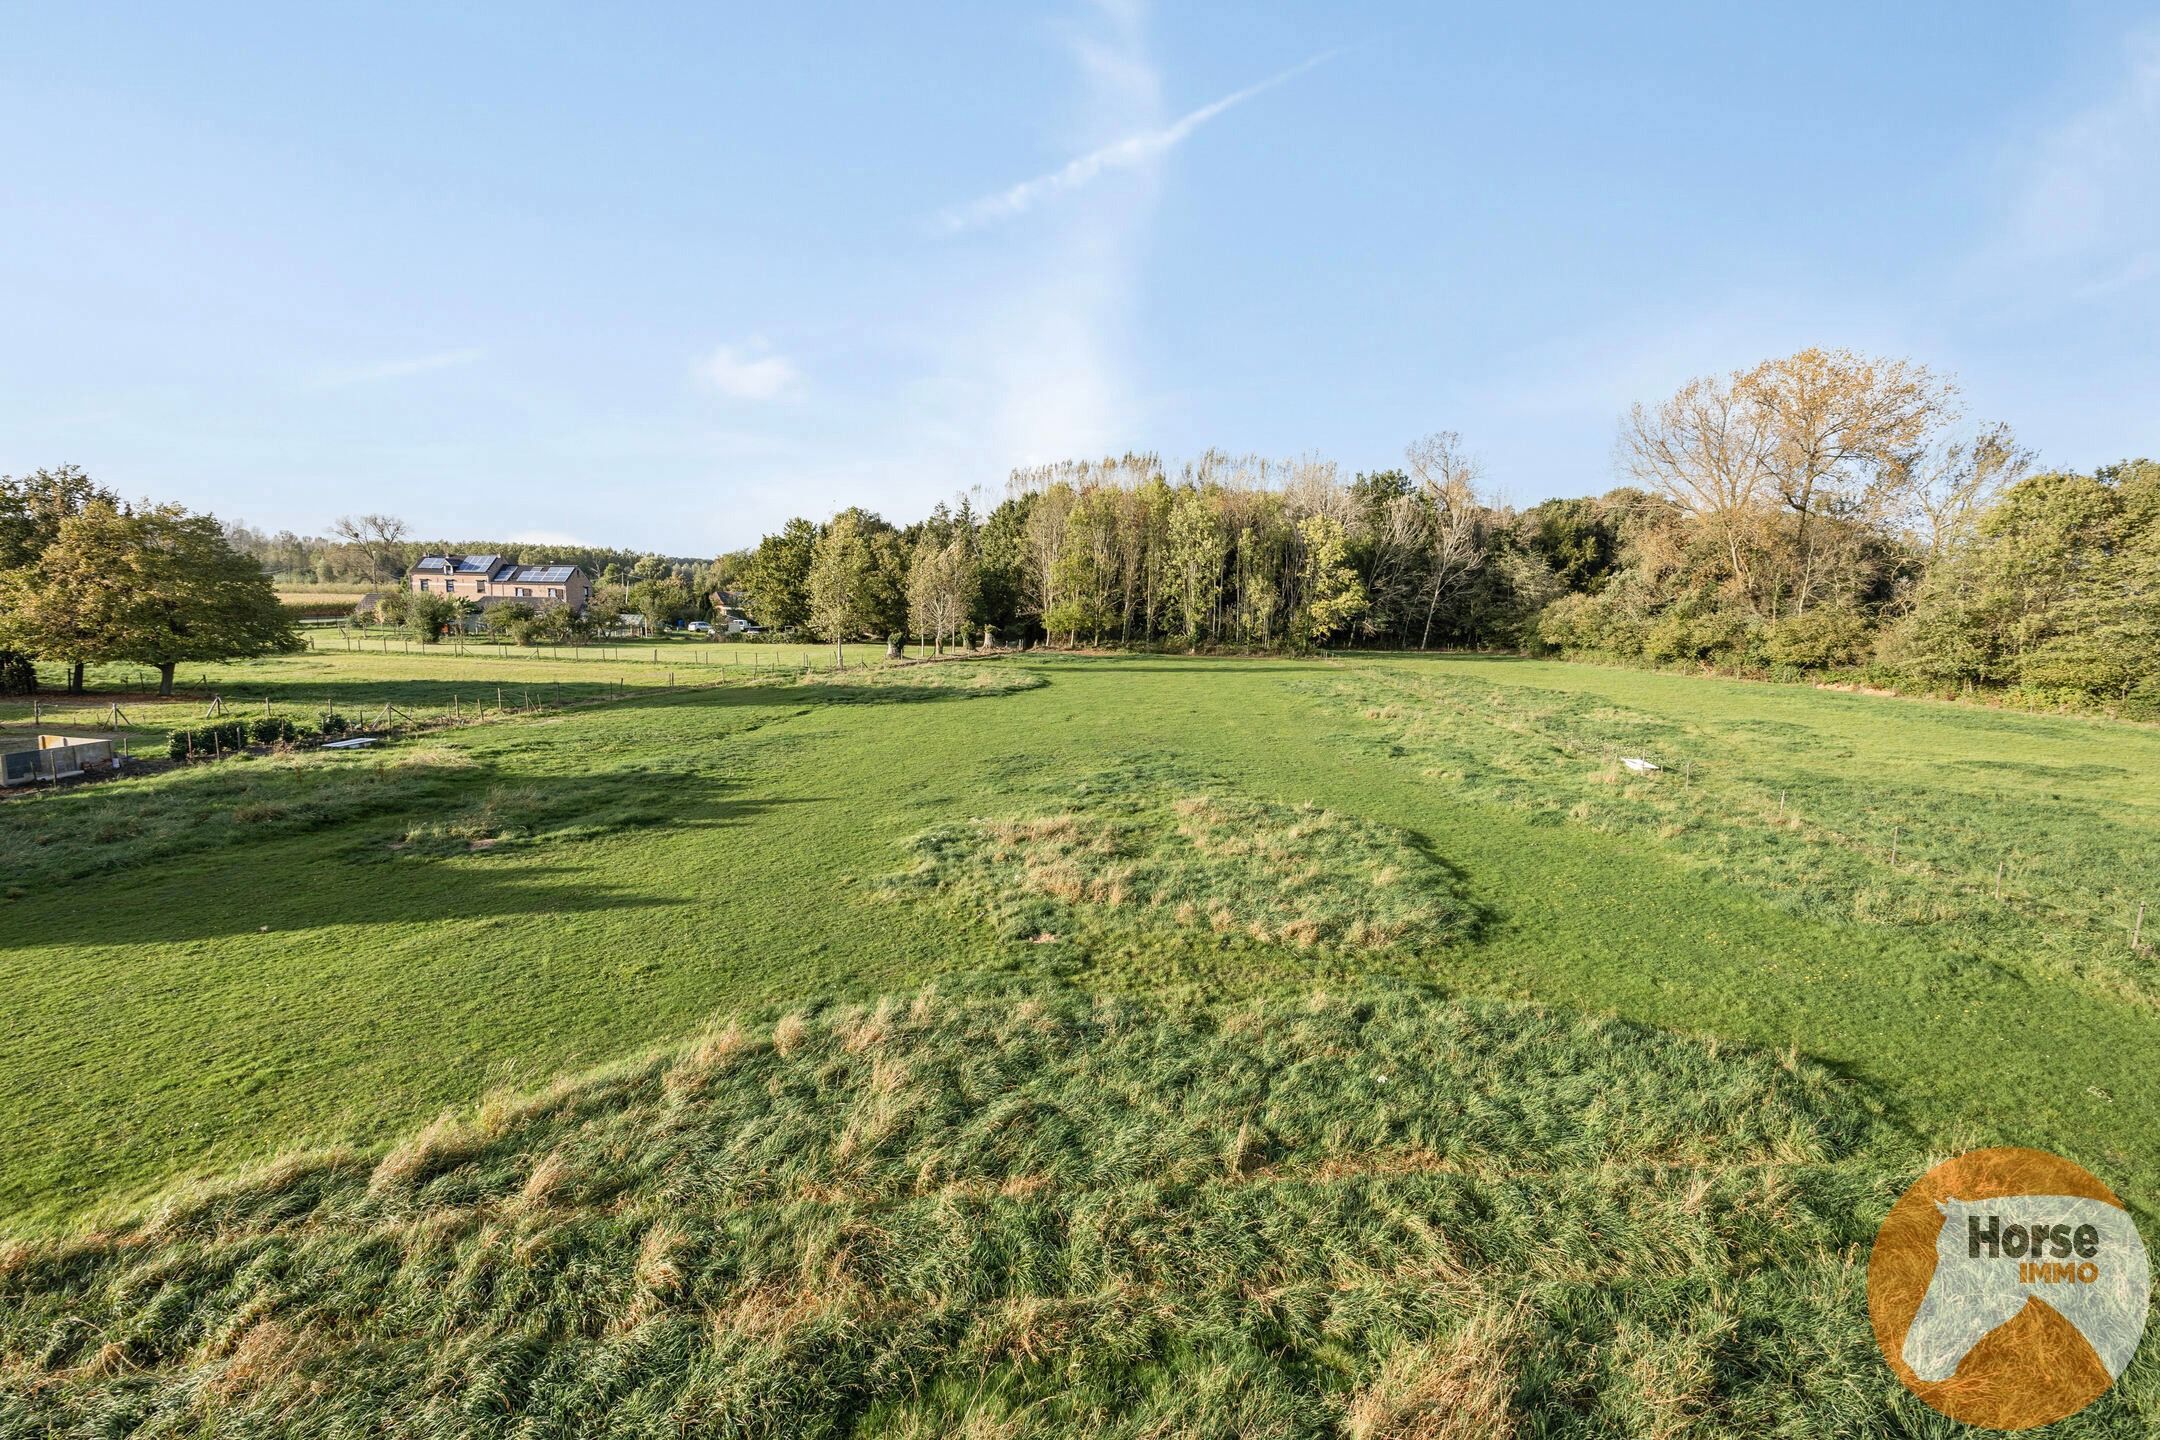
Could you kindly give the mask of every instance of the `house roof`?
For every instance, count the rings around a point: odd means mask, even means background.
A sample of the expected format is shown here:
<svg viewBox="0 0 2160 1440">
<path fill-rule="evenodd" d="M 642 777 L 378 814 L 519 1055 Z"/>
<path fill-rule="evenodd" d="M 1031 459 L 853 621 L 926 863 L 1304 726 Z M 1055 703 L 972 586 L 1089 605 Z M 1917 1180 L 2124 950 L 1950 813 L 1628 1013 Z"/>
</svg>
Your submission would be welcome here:
<svg viewBox="0 0 2160 1440">
<path fill-rule="evenodd" d="M 442 555 L 423 556 L 414 566 L 414 570 L 438 573 L 446 571 L 460 575 L 489 575 L 502 565 L 502 557 L 491 554 L 478 556 Z"/>
<path fill-rule="evenodd" d="M 427 555 L 413 565 L 413 573 L 448 574 L 463 576 L 478 576 L 499 582 L 562 584 L 579 571 L 575 565 L 523 566 L 496 555 L 460 556 Z"/>
</svg>

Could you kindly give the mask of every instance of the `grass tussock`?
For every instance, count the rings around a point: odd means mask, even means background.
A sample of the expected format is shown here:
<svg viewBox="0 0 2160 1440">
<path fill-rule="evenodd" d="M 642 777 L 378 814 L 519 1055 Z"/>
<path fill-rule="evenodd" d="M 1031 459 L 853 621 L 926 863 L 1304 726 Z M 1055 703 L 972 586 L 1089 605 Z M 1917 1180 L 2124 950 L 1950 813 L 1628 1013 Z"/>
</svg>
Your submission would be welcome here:
<svg viewBox="0 0 2160 1440">
<path fill-rule="evenodd" d="M 1023 692 L 1047 685 L 1048 679 L 1035 671 L 1004 665 L 995 659 L 978 661 L 951 660 L 935 663 L 871 666 L 836 673 L 805 671 L 792 684 L 818 692 L 820 698 L 833 703 L 947 696 L 984 697 Z"/>
<path fill-rule="evenodd" d="M 884 1001 L 733 1016 L 669 1053 L 436 1123 L 378 1156 L 298 1160 L 177 1197 L 143 1221 L 72 1239 L 11 1244 L 0 1264 L 0 1433 L 761 1435 L 1484 1436 L 1543 1433 L 1865 1435 L 1925 1423 L 1880 1376 L 1860 1298 L 1856 1251 L 1912 1163 L 1849 1084 L 1807 1062 L 1520 1006 L 1450 1003 L 1408 986 L 1226 1005 L 967 986 Z M 2114 1403 L 2118 1417 L 2150 1417 L 2150 1386 Z"/>
<path fill-rule="evenodd" d="M 1064 804 L 1052 813 L 945 824 L 911 839 L 912 867 L 887 885 L 889 895 L 932 895 L 988 917 L 1002 938 L 1012 941 L 1128 941 L 1164 932 L 1288 948 L 1356 953 L 1443 945 L 1460 937 L 1473 917 L 1452 871 L 1401 831 L 1316 807 L 1259 800 L 1173 773 L 1145 768 L 1099 776 L 1057 796 Z"/>
<path fill-rule="evenodd" d="M 1512 1375 L 1523 1335 L 1519 1314 L 1486 1310 L 1475 1313 L 1444 1340 L 1428 1343 L 1404 1343 L 1388 1354 L 1373 1380 L 1350 1399 L 1343 1428 L 1350 1440 L 1511 1440 L 1517 1433 Z"/>
</svg>

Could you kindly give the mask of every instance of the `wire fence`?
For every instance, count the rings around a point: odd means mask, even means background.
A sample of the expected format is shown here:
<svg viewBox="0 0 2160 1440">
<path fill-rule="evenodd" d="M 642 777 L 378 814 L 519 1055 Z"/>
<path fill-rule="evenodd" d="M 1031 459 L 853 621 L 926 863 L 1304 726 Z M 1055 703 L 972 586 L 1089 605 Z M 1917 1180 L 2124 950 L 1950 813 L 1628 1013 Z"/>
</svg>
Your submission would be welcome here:
<svg viewBox="0 0 2160 1440">
<path fill-rule="evenodd" d="M 573 658 L 476 646 L 459 649 L 427 646 L 403 674 L 383 677 L 333 664 L 319 674 L 279 674 L 272 666 L 225 668 L 177 677 L 174 696 L 157 695 L 155 672 L 122 666 L 101 666 L 86 693 L 53 692 L 0 702 L 0 752 L 34 747 L 40 733 L 87 731 L 125 741 L 136 755 L 161 753 L 168 735 L 226 721 L 282 720 L 319 730 L 335 716 L 354 728 L 428 728 L 524 713 L 627 699 L 660 691 L 798 680 L 838 670 L 833 652 L 817 647 L 740 647 L 757 653 L 719 661 L 688 658 L 676 647 L 615 647 L 611 666 L 596 646 Z M 862 668 L 883 650 L 865 645 L 847 655 L 847 669 Z"/>
</svg>

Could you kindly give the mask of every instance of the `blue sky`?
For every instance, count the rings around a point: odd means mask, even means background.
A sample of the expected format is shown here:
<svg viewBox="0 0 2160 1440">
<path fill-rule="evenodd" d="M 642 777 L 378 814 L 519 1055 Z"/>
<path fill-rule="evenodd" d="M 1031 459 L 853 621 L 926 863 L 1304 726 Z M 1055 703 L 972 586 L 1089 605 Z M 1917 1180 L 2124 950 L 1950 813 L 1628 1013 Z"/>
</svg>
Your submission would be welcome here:
<svg viewBox="0 0 2160 1440">
<path fill-rule="evenodd" d="M 390 510 L 427 536 L 576 539 L 697 555 L 745 544 L 786 517 L 862 503 L 900 520 L 1030 461 L 1147 448 L 1180 458 L 1209 446 L 1386 466 L 1420 433 L 1455 428 L 1512 502 L 1607 489 L 1618 415 L 1687 379 L 1814 343 L 1905 353 L 1957 375 L 1974 418 L 2008 419 L 2050 464 L 2081 467 L 2160 448 L 2160 18 L 2149 5 L 1667 6 L 1227 6 L 1068 5 L 212 6 L 0 4 L 0 473 L 74 460 L 117 489 L 313 533 L 343 511 Z"/>
</svg>

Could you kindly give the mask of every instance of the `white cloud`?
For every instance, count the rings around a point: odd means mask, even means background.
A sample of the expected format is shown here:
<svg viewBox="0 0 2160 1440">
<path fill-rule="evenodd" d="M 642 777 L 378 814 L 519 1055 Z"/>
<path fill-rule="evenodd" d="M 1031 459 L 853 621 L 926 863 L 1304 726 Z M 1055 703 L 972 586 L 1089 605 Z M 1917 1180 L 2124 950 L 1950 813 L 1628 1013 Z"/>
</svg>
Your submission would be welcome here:
<svg viewBox="0 0 2160 1440">
<path fill-rule="evenodd" d="M 452 350 L 324 372 L 315 378 L 316 388 L 333 388 L 390 381 L 474 364 L 484 358 L 485 352 L 477 347 Z"/>
<path fill-rule="evenodd" d="M 1044 201 L 1083 187 L 1111 172 L 1146 168 L 1204 125 L 1234 107 L 1331 59 L 1333 51 L 1316 55 L 1299 64 L 1185 114 L 1169 124 L 1135 133 L 1076 157 L 1055 170 L 939 213 L 937 224 L 945 233 L 958 233 L 1018 217 Z M 1154 71 L 1129 52 L 1084 41 L 1074 47 L 1083 64 L 1098 81 L 1153 87 Z"/>
<path fill-rule="evenodd" d="M 752 341 L 747 345 L 721 344 L 695 365 L 695 375 L 700 382 L 729 399 L 764 402 L 782 398 L 796 391 L 802 378 L 796 366 L 785 357 L 768 353 L 763 341 Z"/>
</svg>

